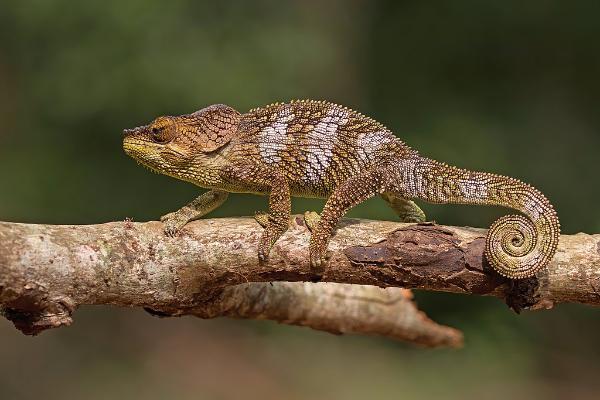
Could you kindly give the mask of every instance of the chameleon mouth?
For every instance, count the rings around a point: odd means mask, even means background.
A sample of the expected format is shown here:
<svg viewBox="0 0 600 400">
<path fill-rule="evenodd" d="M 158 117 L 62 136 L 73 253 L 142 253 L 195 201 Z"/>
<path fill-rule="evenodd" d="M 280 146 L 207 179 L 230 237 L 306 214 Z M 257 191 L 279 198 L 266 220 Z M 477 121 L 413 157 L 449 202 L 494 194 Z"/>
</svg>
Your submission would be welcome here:
<svg viewBox="0 0 600 400">
<path fill-rule="evenodd" d="M 133 139 L 129 136 L 125 136 L 123 143 L 123 148 L 126 154 L 135 159 L 139 159 L 144 152 L 143 150 L 145 146 L 137 140 Z"/>
<path fill-rule="evenodd" d="M 135 160 L 137 164 L 141 165 L 154 173 L 161 175 L 166 175 L 174 177 L 178 179 L 183 179 L 184 174 L 179 170 L 171 165 L 163 159 L 164 155 L 161 151 L 161 148 L 155 144 L 139 138 L 139 136 L 133 135 L 129 135 L 124 138 L 123 143 L 123 148 L 126 154 Z M 182 157 L 185 156 L 181 153 L 177 153 Z"/>
<path fill-rule="evenodd" d="M 148 147 L 152 144 L 132 136 L 131 137 L 131 133 L 125 135 L 123 142 L 123 149 L 126 154 L 132 158 L 139 164 L 147 168 L 156 173 L 161 173 L 154 166 L 154 162 L 152 155 L 153 150 Z M 124 130 L 127 131 L 133 131 L 131 130 Z"/>
</svg>

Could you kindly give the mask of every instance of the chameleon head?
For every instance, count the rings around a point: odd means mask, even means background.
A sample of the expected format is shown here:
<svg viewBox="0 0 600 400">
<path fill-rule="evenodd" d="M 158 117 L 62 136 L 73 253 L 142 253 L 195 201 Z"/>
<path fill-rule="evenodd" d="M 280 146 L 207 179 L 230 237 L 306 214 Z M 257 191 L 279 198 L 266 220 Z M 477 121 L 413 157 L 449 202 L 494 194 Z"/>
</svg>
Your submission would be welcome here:
<svg viewBox="0 0 600 400">
<path fill-rule="evenodd" d="M 191 165 L 209 168 L 211 161 L 230 140 L 237 131 L 240 115 L 235 109 L 219 104 L 211 106 L 190 114 L 178 116 L 162 116 L 157 118 L 148 125 L 124 130 L 123 148 L 128 155 L 154 171 L 186 180 L 194 180 L 189 174 Z"/>
</svg>

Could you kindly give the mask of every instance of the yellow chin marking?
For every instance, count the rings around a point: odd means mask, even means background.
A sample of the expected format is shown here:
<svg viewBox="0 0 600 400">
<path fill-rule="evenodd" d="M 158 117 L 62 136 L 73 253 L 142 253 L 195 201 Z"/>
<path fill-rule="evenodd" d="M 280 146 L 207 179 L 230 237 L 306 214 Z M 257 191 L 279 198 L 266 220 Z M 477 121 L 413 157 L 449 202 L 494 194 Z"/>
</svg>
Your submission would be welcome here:
<svg viewBox="0 0 600 400">
<path fill-rule="evenodd" d="M 135 161 L 154 172 L 161 173 L 156 167 L 152 165 L 152 161 L 156 161 L 159 151 L 153 143 L 138 140 L 130 138 L 125 138 L 123 142 L 123 148 L 126 154 L 133 158 Z"/>
</svg>

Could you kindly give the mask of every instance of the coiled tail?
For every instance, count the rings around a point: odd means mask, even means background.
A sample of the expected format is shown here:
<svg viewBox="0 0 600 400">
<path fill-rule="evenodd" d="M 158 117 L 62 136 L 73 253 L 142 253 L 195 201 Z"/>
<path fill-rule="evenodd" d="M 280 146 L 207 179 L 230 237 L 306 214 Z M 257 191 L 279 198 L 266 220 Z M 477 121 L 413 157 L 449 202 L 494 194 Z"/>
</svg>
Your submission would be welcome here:
<svg viewBox="0 0 600 400">
<path fill-rule="evenodd" d="M 489 262 L 498 273 L 508 278 L 519 279 L 530 277 L 550 262 L 557 249 L 560 233 L 559 220 L 553 207 L 543 194 L 531 186 L 513 178 L 486 173 L 468 171 L 416 156 L 403 159 L 391 168 L 396 169 L 393 179 L 399 179 L 388 184 L 396 186 L 395 191 L 406 197 L 419 199 L 433 203 L 447 203 L 503 206 L 514 209 L 524 214 L 503 216 L 491 225 L 486 238 L 485 254 Z"/>
</svg>

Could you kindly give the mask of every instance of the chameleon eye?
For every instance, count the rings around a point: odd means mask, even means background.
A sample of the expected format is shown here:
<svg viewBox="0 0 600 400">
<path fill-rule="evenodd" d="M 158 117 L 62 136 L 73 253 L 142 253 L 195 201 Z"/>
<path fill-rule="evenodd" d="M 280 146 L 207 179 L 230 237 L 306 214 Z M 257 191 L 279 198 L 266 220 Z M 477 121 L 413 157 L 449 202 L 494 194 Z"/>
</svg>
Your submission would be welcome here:
<svg viewBox="0 0 600 400">
<path fill-rule="evenodd" d="M 169 135 L 166 134 L 164 127 L 152 127 L 151 130 L 152 139 L 156 142 L 159 143 L 165 143 L 169 141 Z"/>
</svg>

